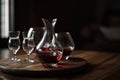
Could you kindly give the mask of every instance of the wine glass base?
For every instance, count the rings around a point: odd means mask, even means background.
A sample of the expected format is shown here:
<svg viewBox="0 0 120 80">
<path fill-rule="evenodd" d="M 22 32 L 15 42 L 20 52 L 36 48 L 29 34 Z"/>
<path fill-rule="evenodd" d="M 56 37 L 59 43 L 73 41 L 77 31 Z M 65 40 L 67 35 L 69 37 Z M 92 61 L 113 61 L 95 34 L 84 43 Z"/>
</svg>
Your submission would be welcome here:
<svg viewBox="0 0 120 80">
<path fill-rule="evenodd" d="M 21 59 L 14 57 L 12 58 L 11 59 L 12 62 L 17 62 L 21 61 Z"/>
<path fill-rule="evenodd" d="M 34 63 L 36 61 L 30 59 L 28 59 L 30 60 L 26 59 L 24 60 L 25 62 Z"/>
</svg>

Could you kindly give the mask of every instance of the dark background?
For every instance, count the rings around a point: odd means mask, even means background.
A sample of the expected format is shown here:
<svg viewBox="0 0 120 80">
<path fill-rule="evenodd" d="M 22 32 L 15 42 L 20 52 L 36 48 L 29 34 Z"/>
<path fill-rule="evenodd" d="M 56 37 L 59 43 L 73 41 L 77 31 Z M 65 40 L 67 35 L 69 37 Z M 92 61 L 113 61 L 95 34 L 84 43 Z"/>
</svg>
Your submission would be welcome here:
<svg viewBox="0 0 120 80">
<path fill-rule="evenodd" d="M 77 42 L 76 45 L 79 46 L 80 46 L 79 35 L 79 31 L 81 26 L 85 24 L 89 24 L 97 22 L 96 21 L 96 0 L 15 0 L 15 29 L 23 31 L 24 30 L 28 30 L 31 26 L 34 27 L 39 27 L 43 26 L 43 21 L 42 23 L 41 18 L 46 18 L 52 20 L 54 18 L 58 18 L 58 20 L 56 24 L 55 30 L 56 32 L 67 31 L 71 32 L 71 33 L 73 37 L 75 42 Z"/>
<path fill-rule="evenodd" d="M 65 31 L 69 31 L 71 34 L 74 40 L 76 47 L 76 49 L 85 49 L 110 50 L 119 50 L 120 44 L 118 46 L 118 43 L 120 43 L 120 40 L 112 40 L 106 39 L 105 35 L 103 34 L 99 28 L 101 27 L 99 26 L 111 27 L 115 26 L 119 27 L 120 25 L 120 1 L 118 0 L 15 0 L 15 11 L 14 20 L 15 30 L 19 30 L 22 31 L 27 30 L 31 27 L 42 27 L 43 25 L 41 18 L 45 18 L 51 20 L 54 18 L 58 18 L 58 20 L 56 24 L 55 31 L 58 32 Z M 114 45 L 109 45 L 112 44 Z M 106 45 L 103 45 L 104 44 Z"/>
<path fill-rule="evenodd" d="M 66 0 L 15 0 L 15 26 L 17 26 L 16 29 L 24 29 L 28 28 L 25 26 L 42 26 L 41 18 L 44 18 L 42 17 L 49 19 L 58 18 L 58 22 L 56 26 L 56 27 L 58 31 L 62 29 L 62 31 L 65 30 L 73 30 L 75 28 L 80 27 L 80 25 L 89 21 L 92 22 L 94 20 L 95 22 L 96 16 L 96 0 L 81 0 L 83 1 L 75 0 L 68 0 L 70 1 Z"/>
</svg>

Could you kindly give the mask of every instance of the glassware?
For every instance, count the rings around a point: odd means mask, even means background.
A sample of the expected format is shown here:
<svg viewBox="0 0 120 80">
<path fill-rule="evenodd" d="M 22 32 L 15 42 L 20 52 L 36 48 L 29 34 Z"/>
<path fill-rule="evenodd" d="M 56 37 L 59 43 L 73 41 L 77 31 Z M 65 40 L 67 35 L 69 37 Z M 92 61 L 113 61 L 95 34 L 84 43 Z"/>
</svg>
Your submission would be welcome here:
<svg viewBox="0 0 120 80">
<path fill-rule="evenodd" d="M 11 59 L 12 61 L 17 62 L 21 60 L 21 59 L 18 58 L 17 55 L 16 55 L 20 48 L 20 41 L 19 34 L 20 36 L 20 31 L 9 31 L 9 35 L 8 46 L 9 50 L 12 51 L 13 55 Z"/>
<path fill-rule="evenodd" d="M 23 50 L 27 53 L 25 59 L 26 63 L 27 62 L 33 63 L 35 61 L 29 58 L 31 54 L 34 50 L 35 46 L 34 39 L 34 31 L 32 31 L 30 36 L 29 34 L 28 36 L 28 32 L 22 32 L 23 38 L 22 46 Z"/>
<path fill-rule="evenodd" d="M 63 52 L 62 53 L 63 49 L 61 45 L 56 39 L 54 31 L 54 27 L 56 26 L 53 26 L 52 22 L 51 22 L 46 19 L 42 18 L 43 24 L 44 22 L 45 28 L 46 28 L 42 38 L 38 44 L 36 48 L 36 53 L 38 57 L 39 61 L 40 60 L 44 67 L 49 68 L 54 68 L 58 67 L 57 63 L 61 60 Z"/>
<path fill-rule="evenodd" d="M 42 38 L 46 29 L 45 27 L 34 27 L 33 30 L 35 31 L 34 38 L 35 46 L 37 46 L 39 42 Z"/>
<path fill-rule="evenodd" d="M 62 60 L 68 60 L 70 55 L 74 49 L 75 47 L 75 45 L 71 35 L 70 32 L 57 32 L 59 33 L 55 33 L 57 40 L 59 41 L 63 48 L 63 55 Z"/>
</svg>

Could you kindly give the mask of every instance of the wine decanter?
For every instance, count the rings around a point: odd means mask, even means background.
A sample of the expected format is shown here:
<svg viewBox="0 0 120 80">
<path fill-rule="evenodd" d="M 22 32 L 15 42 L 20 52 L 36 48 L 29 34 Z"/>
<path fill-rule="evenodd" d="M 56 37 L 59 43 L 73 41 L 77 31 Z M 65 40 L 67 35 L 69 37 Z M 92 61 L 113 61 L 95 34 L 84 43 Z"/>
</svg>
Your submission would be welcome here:
<svg viewBox="0 0 120 80">
<path fill-rule="evenodd" d="M 44 67 L 49 67 L 47 68 L 54 67 L 58 67 L 57 63 L 61 60 L 63 52 L 63 49 L 61 45 L 57 40 L 55 36 L 55 34 L 54 30 L 55 24 L 57 19 L 53 19 L 53 20 L 51 23 L 49 20 L 42 18 L 42 20 L 46 29 L 44 33 L 43 37 L 39 43 L 38 44 L 36 48 L 36 52 L 39 60 L 40 60 Z"/>
</svg>

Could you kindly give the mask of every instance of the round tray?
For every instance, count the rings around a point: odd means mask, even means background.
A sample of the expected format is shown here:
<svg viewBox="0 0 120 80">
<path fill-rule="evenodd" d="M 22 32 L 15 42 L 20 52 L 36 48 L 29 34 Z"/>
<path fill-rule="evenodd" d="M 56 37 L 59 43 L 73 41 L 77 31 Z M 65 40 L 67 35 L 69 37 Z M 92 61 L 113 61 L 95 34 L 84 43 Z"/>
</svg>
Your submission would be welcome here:
<svg viewBox="0 0 120 80">
<path fill-rule="evenodd" d="M 1 60 L 0 63 L 0 70 L 5 73 L 13 75 L 21 76 L 36 77 L 43 77 L 54 76 L 58 76 L 67 75 L 65 76 L 73 74 L 80 72 L 85 69 L 88 63 L 85 59 L 80 58 L 76 57 L 70 57 L 69 60 L 65 61 L 60 61 L 58 64 L 58 66 L 61 66 L 58 68 L 44 68 L 40 62 L 33 63 L 19 62 L 13 62 L 6 60 Z"/>
</svg>

